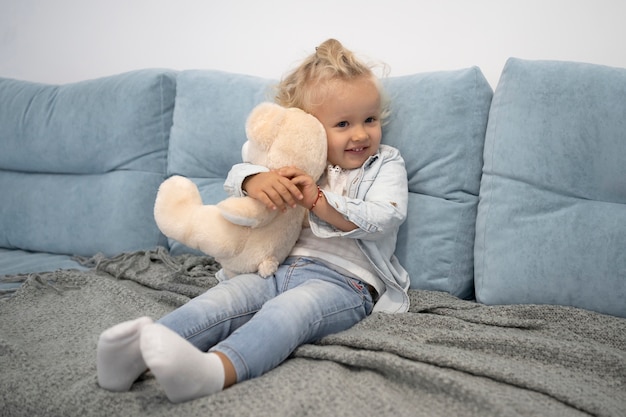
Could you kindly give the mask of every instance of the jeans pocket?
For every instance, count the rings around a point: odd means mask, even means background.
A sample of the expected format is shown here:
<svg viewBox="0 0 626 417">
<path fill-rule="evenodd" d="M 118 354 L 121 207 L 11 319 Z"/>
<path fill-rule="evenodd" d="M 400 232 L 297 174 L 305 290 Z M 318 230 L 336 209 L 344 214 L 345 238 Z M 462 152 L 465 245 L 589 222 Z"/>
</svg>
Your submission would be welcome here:
<svg viewBox="0 0 626 417">
<path fill-rule="evenodd" d="M 349 277 L 345 277 L 350 287 L 361 296 L 361 299 L 363 303 L 363 307 L 365 311 L 365 315 L 369 316 L 373 310 L 374 302 L 373 298 L 374 298 L 375 293 L 372 287 L 358 279 Z"/>
<path fill-rule="evenodd" d="M 367 284 L 356 278 L 346 277 L 346 280 L 350 287 L 367 300 L 372 301 L 373 297 L 370 288 Z"/>
</svg>

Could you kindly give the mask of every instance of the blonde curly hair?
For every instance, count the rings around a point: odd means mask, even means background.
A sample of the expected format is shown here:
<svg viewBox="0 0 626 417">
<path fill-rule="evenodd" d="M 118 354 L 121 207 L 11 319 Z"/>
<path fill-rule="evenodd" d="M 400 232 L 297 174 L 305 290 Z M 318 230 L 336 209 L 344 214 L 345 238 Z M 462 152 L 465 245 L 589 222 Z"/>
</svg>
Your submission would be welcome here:
<svg viewBox="0 0 626 417">
<path fill-rule="evenodd" d="M 285 107 L 297 107 L 309 113 L 314 105 L 320 104 L 329 88 L 333 88 L 331 81 L 348 81 L 358 79 L 363 77 L 372 79 L 381 94 L 381 121 L 385 120 L 389 113 L 389 101 L 384 93 L 380 82 L 373 70 L 373 66 L 368 65 L 358 59 L 354 53 L 346 48 L 338 41 L 331 38 L 316 47 L 315 53 L 309 56 L 294 70 L 286 75 L 276 87 L 275 102 Z"/>
</svg>

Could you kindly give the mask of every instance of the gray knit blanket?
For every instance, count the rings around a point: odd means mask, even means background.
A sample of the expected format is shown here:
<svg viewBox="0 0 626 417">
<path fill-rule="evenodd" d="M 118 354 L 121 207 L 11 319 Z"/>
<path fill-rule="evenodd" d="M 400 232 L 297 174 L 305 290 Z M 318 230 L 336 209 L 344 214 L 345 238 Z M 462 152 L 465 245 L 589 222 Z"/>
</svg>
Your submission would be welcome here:
<svg viewBox="0 0 626 417">
<path fill-rule="evenodd" d="M 25 281 L 18 291 L 0 301 L 0 416 L 331 416 L 621 416 L 626 415 L 626 320 L 574 308 L 555 306 L 485 306 L 442 293 L 410 290 L 412 306 L 409 313 L 393 315 L 375 313 L 350 330 L 324 338 L 320 343 L 300 346 L 286 362 L 263 376 L 234 386 L 218 394 L 181 404 L 170 404 L 151 373 L 144 374 L 127 393 L 112 393 L 99 388 L 96 381 L 95 353 L 98 336 L 103 330 L 122 321 L 145 315 L 158 318 L 214 285 L 217 265 L 211 258 L 187 255 L 171 258 L 165 250 L 129 253 L 110 259 L 98 257 L 88 260 L 93 268 L 84 272 L 65 270 L 8 279 Z"/>
</svg>

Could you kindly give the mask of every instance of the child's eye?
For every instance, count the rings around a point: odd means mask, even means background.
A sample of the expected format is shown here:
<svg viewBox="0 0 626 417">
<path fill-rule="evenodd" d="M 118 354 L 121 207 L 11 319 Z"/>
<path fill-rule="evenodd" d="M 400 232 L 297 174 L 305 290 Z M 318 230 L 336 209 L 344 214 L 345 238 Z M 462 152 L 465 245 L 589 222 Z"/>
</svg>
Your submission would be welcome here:
<svg viewBox="0 0 626 417">
<path fill-rule="evenodd" d="M 376 118 L 374 117 L 368 117 L 365 121 L 365 123 L 372 123 L 376 121 Z"/>
<path fill-rule="evenodd" d="M 346 121 L 342 121 L 338 123 L 337 124 L 336 126 L 340 128 L 343 128 L 348 126 L 348 122 Z"/>
</svg>

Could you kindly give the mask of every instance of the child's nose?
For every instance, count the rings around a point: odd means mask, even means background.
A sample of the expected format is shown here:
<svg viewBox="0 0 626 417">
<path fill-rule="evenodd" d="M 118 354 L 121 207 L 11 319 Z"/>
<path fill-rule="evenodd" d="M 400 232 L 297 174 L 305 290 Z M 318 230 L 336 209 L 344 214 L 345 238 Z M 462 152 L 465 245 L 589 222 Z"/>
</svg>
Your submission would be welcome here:
<svg viewBox="0 0 626 417">
<path fill-rule="evenodd" d="M 366 130 L 363 125 L 359 125 L 357 126 L 356 126 L 353 134 L 353 138 L 355 141 L 367 139 L 368 135 Z"/>
</svg>

